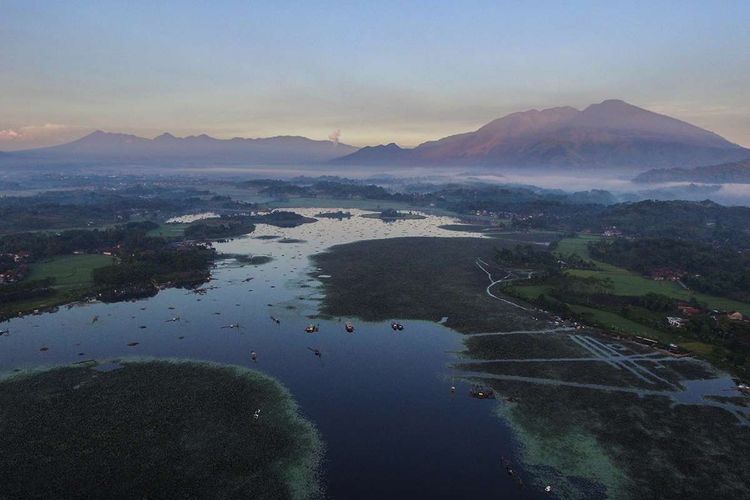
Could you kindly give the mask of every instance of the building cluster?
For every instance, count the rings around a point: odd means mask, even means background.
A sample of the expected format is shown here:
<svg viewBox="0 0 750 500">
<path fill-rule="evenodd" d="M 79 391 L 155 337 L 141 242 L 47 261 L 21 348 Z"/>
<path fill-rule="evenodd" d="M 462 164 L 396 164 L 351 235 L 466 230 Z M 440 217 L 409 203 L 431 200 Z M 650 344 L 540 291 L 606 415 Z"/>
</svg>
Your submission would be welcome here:
<svg viewBox="0 0 750 500">
<path fill-rule="evenodd" d="M 656 281 L 669 281 L 678 282 L 686 273 L 683 271 L 670 268 L 659 268 L 653 270 L 650 274 L 651 278 Z"/>
<path fill-rule="evenodd" d="M 523 218 L 519 217 L 516 213 L 512 212 L 503 211 L 483 210 L 477 210 L 473 212 L 476 217 L 488 218 L 493 223 L 499 223 L 500 221 L 507 220 L 515 219 L 524 220 Z"/>
<path fill-rule="evenodd" d="M 8 260 L 12 260 L 15 265 L 11 268 L 0 271 L 0 284 L 9 284 L 19 282 L 28 275 L 29 270 L 27 262 L 30 256 L 30 252 L 20 252 L 16 253 L 2 254 Z"/>
<path fill-rule="evenodd" d="M 739 311 L 722 311 L 714 309 L 712 310 L 704 309 L 688 303 L 681 302 L 676 305 L 681 316 L 667 316 L 667 321 L 669 326 L 675 328 L 680 328 L 685 326 L 690 317 L 700 314 L 708 314 L 715 319 L 724 318 L 731 321 L 750 321 L 749 318 Z"/>
</svg>

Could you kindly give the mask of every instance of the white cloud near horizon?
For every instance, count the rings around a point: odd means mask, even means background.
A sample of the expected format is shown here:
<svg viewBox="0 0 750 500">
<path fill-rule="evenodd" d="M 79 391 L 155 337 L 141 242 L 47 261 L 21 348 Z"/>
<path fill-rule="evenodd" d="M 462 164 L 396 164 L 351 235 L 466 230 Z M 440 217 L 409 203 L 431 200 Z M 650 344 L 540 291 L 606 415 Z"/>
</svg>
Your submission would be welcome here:
<svg viewBox="0 0 750 500">
<path fill-rule="evenodd" d="M 39 125 L 26 125 L 15 127 L 11 127 L 0 129 L 0 150 L 9 151 L 28 149 L 55 145 L 64 143 L 78 138 L 86 132 L 88 128 L 55 123 L 46 123 Z"/>
</svg>

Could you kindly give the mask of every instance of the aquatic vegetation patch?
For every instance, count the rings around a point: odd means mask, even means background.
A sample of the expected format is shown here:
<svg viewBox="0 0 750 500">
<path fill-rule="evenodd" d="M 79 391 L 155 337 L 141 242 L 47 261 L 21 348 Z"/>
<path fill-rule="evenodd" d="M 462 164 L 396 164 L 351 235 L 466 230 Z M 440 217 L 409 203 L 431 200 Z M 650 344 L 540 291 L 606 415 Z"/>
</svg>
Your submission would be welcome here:
<svg viewBox="0 0 750 500">
<path fill-rule="evenodd" d="M 622 387 L 639 387 L 645 389 L 670 389 L 669 385 L 660 381 L 649 379 L 641 379 L 633 373 L 600 361 L 583 361 L 577 362 L 557 361 L 507 362 L 502 360 L 497 362 L 477 363 L 465 363 L 457 366 L 463 370 L 478 371 L 491 374 L 559 380 L 559 381 L 586 384 L 599 384 Z"/>
<path fill-rule="evenodd" d="M 499 230 L 497 226 L 484 225 L 478 224 L 445 224 L 438 227 L 441 229 L 458 232 L 479 233 L 495 230 Z"/>
<path fill-rule="evenodd" d="M 265 264 L 273 261 L 273 257 L 266 255 L 255 255 L 233 254 L 221 254 L 221 257 L 225 258 L 229 258 L 233 259 L 242 264 L 259 265 Z"/>
<path fill-rule="evenodd" d="M 532 426 L 525 426 L 516 421 L 525 417 L 517 414 L 516 405 L 502 406 L 501 414 L 514 429 L 521 444 L 520 454 L 525 465 L 534 475 L 537 486 L 541 489 L 547 485 L 552 485 L 557 497 L 570 499 L 611 498 L 623 498 L 623 485 L 627 483 L 627 479 L 623 473 L 613 462 L 593 436 L 580 428 L 572 428 L 566 433 L 549 433 Z"/>
<path fill-rule="evenodd" d="M 120 370 L 96 371 L 86 366 L 69 366 L 17 374 L 0 381 L 0 481 L 3 498 L 53 498 L 76 492 L 77 496 L 92 498 L 166 498 L 319 498 L 321 494 L 318 474 L 322 447 L 314 426 L 302 419 L 288 392 L 274 380 L 259 373 L 239 367 L 189 361 L 124 361 Z"/>
<path fill-rule="evenodd" d="M 486 294 L 487 277 L 475 264 L 476 257 L 492 260 L 496 249 L 513 243 L 480 238 L 452 238 L 408 237 L 363 241 L 335 246 L 326 252 L 313 256 L 313 263 L 321 269 L 315 276 L 322 273 L 332 277 L 323 281 L 326 296 L 320 313 L 334 316 L 349 317 L 355 316 L 368 321 L 380 321 L 395 317 L 437 321 L 446 316 L 446 326 L 464 333 L 514 330 L 537 325 L 525 312 L 496 300 Z"/>
<path fill-rule="evenodd" d="M 425 216 L 417 213 L 409 212 L 404 212 L 393 209 L 386 209 L 376 213 L 361 214 L 361 217 L 367 218 L 380 219 L 384 221 L 411 220 L 418 220 L 425 219 Z"/>
<path fill-rule="evenodd" d="M 642 395 L 552 384 L 542 385 L 513 380 L 486 381 L 498 393 L 512 400 L 512 404 L 503 403 L 499 412 L 512 426 L 521 445 L 521 460 L 530 468 L 539 484 L 558 481 L 571 491 L 563 498 L 595 498 L 603 492 L 607 498 L 671 498 L 692 499 L 741 497 L 746 494 L 746 485 L 750 477 L 750 427 L 740 425 L 732 414 L 721 409 L 707 406 L 676 405 L 667 397 Z"/>
<path fill-rule="evenodd" d="M 347 212 L 341 211 L 337 211 L 335 212 L 320 212 L 315 215 L 315 217 L 320 218 L 336 219 L 339 220 L 348 219 L 352 217 L 351 212 L 345 211 Z"/>
<path fill-rule="evenodd" d="M 562 335 L 539 333 L 530 333 L 528 334 L 498 335 L 487 336 L 481 335 L 470 335 L 465 338 L 464 343 L 471 358 L 484 360 L 497 359 L 499 352 L 503 359 L 508 358 L 524 359 L 537 358 L 582 358 L 587 356 L 586 352 L 578 345 L 571 341 L 567 335 Z"/>
</svg>

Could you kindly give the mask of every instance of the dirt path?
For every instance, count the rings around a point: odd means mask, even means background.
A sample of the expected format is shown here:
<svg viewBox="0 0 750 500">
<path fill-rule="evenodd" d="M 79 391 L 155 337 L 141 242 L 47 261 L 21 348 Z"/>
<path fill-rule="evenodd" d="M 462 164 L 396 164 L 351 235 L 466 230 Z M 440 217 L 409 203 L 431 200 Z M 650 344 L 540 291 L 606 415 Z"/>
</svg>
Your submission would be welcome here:
<svg viewBox="0 0 750 500">
<path fill-rule="evenodd" d="M 513 272 L 509 272 L 506 276 L 498 280 L 494 279 L 491 272 L 488 269 L 490 265 L 480 258 L 476 258 L 475 263 L 482 271 L 486 273 L 491 283 L 486 288 L 486 293 L 491 297 L 502 302 L 525 311 L 531 311 L 530 309 L 511 301 L 493 294 L 490 290 L 497 284 L 515 281 L 521 279 L 530 279 L 531 275 L 531 272 L 527 278 L 513 278 Z"/>
</svg>

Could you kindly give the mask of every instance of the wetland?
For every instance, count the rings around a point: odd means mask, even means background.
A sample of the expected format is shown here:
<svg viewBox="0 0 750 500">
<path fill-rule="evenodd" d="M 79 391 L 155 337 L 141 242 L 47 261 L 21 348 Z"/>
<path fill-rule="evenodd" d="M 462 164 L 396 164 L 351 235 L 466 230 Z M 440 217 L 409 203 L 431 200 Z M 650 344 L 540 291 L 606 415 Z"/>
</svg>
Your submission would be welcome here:
<svg viewBox="0 0 750 500">
<path fill-rule="evenodd" d="M 259 423 L 272 413 L 290 418 L 274 420 L 274 443 L 252 453 L 262 464 L 238 461 L 238 474 L 247 480 L 246 465 L 276 483 L 268 498 L 315 497 L 321 490 L 326 498 L 489 498 L 619 498 L 656 497 L 705 498 L 706 492 L 739 498 L 744 494 L 750 453 L 749 408 L 730 377 L 700 359 L 673 357 L 594 328 L 566 321 L 520 298 L 503 295 L 505 280 L 526 281 L 528 274 L 501 266 L 495 256 L 522 240 L 544 249 L 556 236 L 550 233 L 483 234 L 449 228 L 457 219 L 431 215 L 390 222 L 360 216 L 367 212 L 346 207 L 349 218 L 326 217 L 290 228 L 258 223 L 251 234 L 212 244 L 217 256 L 207 282 L 197 289 L 165 288 L 152 297 L 116 303 L 94 302 L 4 322 L 8 335 L 0 336 L 0 364 L 6 374 L 0 390 L 17 412 L 28 412 L 42 394 L 72 394 L 80 400 L 51 397 L 63 414 L 99 402 L 103 412 L 119 397 L 129 398 L 139 391 L 119 391 L 147 380 L 155 411 L 135 414 L 125 427 L 106 427 L 112 432 L 142 428 L 143 418 L 157 426 L 160 417 L 191 421 L 191 404 L 209 397 L 212 419 L 217 425 L 202 429 L 235 452 L 250 445 L 254 411 L 261 408 Z M 278 469 L 268 474 L 263 456 L 289 465 L 282 445 L 287 438 L 302 440 L 305 459 L 296 461 L 291 489 L 278 489 L 290 475 Z M 34 444 L 8 440 L 1 448 L 20 458 Z M 469 395 L 476 383 L 493 390 L 497 399 L 478 400 Z M 306 219 L 321 213 L 321 207 L 293 210 Z M 169 475 L 169 464 L 155 463 L 149 473 Z M 189 359 L 200 364 L 157 364 L 166 358 Z M 98 372 L 93 365 L 108 366 L 114 360 L 124 368 Z M 234 405 L 236 416 L 222 424 L 226 405 Z M 34 384 L 40 391 L 20 391 L 16 384 Z M 24 435 L 35 435 L 33 420 L 24 424 Z M 246 380 L 264 381 L 243 392 Z M 137 439 L 147 439 L 148 432 L 136 429 Z M 309 324 L 317 325 L 317 333 L 304 333 Z M 111 380 L 112 390 L 103 391 L 101 384 Z M 86 392 L 70 389 L 80 382 Z M 58 432 L 72 422 L 62 419 Z M 113 444 L 101 441 L 93 449 Z"/>
</svg>

